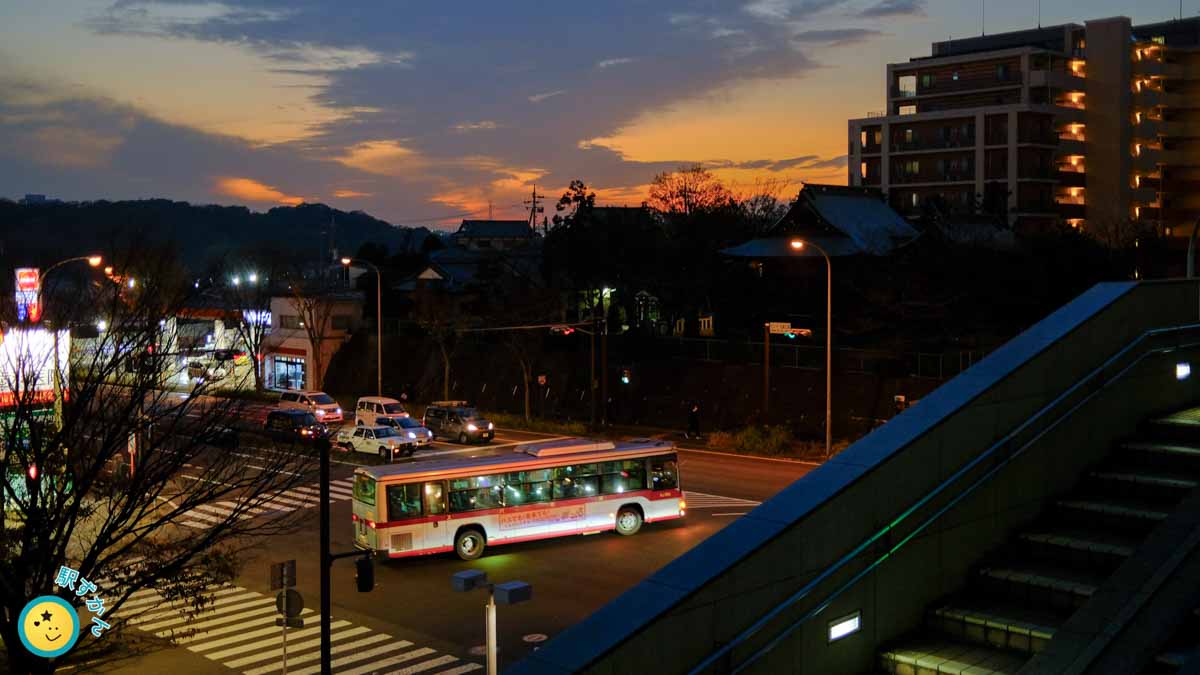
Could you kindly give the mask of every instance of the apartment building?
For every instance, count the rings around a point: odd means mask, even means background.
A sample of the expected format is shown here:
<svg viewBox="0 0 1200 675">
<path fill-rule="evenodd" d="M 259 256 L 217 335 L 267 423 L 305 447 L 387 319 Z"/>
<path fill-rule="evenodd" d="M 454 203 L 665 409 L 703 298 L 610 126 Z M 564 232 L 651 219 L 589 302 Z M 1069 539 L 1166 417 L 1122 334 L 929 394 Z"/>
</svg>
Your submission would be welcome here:
<svg viewBox="0 0 1200 675">
<path fill-rule="evenodd" d="M 1120 17 L 933 43 L 930 56 L 887 65 L 887 109 L 849 122 L 849 185 L 881 188 L 893 207 L 908 217 L 986 212 L 1002 218 L 1022 232 L 1066 223 L 1075 228 L 1123 227 L 1136 222 L 1179 237 L 1188 233 L 1200 213 L 1200 76 L 1200 18 L 1136 26 L 1128 18 Z"/>
</svg>

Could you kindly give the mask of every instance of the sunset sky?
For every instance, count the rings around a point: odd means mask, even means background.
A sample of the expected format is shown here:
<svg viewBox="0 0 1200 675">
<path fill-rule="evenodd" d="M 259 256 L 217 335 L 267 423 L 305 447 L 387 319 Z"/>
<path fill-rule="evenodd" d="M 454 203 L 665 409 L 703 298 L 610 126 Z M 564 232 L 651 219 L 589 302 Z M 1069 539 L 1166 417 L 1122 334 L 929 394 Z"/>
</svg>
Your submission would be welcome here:
<svg viewBox="0 0 1200 675">
<path fill-rule="evenodd" d="M 469 214 L 485 218 L 490 199 L 497 217 L 522 217 L 520 203 L 533 188 L 556 197 L 572 178 L 584 179 L 608 204 L 638 204 L 654 174 L 697 161 L 711 167 L 741 194 L 765 179 L 785 180 L 788 197 L 805 181 L 845 183 L 846 120 L 883 108 L 884 63 L 927 54 L 931 41 L 980 33 L 980 3 L 960 0 L 606 0 L 595 2 L 420 2 L 337 0 L 228 0 L 223 2 L 78 0 L 0 3 L 0 197 L 40 193 L 67 200 L 167 197 L 201 203 L 244 204 L 254 209 L 316 200 L 347 210 L 360 209 L 397 224 L 450 224 Z M 1178 13 L 1178 1 L 1042 0 L 1043 25 L 1123 14 L 1139 23 L 1170 19 Z M 990 1 L 985 12 L 988 33 L 1034 26 L 1038 0 Z M 1184 14 L 1196 15 L 1200 0 L 1187 1 Z"/>
</svg>

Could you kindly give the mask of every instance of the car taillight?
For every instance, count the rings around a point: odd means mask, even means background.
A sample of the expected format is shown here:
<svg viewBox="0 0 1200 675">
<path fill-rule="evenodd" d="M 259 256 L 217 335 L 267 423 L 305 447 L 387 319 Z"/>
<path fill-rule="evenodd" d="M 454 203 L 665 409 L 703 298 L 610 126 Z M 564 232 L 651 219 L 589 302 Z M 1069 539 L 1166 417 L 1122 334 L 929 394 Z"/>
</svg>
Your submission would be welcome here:
<svg viewBox="0 0 1200 675">
<path fill-rule="evenodd" d="M 359 519 L 359 517 L 355 514 L 352 513 L 352 522 L 357 522 Z"/>
</svg>

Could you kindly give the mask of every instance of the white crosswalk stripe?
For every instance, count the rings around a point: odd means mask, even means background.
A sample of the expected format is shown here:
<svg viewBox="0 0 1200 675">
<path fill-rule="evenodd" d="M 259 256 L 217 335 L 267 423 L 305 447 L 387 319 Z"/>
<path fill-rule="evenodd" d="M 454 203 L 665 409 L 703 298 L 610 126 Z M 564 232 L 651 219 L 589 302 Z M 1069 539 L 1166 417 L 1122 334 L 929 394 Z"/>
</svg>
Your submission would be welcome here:
<svg viewBox="0 0 1200 675">
<path fill-rule="evenodd" d="M 688 509 L 722 508 L 731 507 L 742 507 L 742 508 L 758 506 L 761 502 L 709 494 L 700 492 L 689 491 L 684 490 L 684 498 Z"/>
<path fill-rule="evenodd" d="M 237 586 L 225 584 L 206 588 L 205 597 L 211 599 L 200 611 L 190 615 L 184 612 L 187 603 L 168 602 L 152 588 L 138 591 L 116 612 L 127 617 L 135 628 L 165 638 L 227 668 L 249 675 L 268 675 L 282 671 L 283 647 L 281 629 L 274 624 L 277 614 L 273 597 Z M 331 621 L 332 670 L 340 675 L 363 675 L 371 673 L 458 675 L 483 669 L 481 665 L 382 633 L 344 619 Z M 305 627 L 289 630 L 287 648 L 289 674 L 310 675 L 320 672 L 320 616 L 307 608 L 301 614 Z"/>
<path fill-rule="evenodd" d="M 251 507 L 242 502 L 228 500 L 197 506 L 187 512 L 180 524 L 185 527 L 203 529 L 227 521 L 237 508 L 240 514 L 239 520 L 269 514 L 283 514 L 316 506 L 320 504 L 320 492 L 318 482 L 310 485 L 296 487 L 262 500 Z M 353 476 L 332 481 L 330 485 L 330 503 L 348 500 L 353 497 Z"/>
</svg>

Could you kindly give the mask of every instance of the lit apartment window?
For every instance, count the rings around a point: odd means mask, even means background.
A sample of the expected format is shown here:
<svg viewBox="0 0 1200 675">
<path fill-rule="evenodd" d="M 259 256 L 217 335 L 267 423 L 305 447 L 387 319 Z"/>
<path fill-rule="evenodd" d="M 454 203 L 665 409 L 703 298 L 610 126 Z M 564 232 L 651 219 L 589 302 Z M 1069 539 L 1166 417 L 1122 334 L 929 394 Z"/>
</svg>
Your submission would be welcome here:
<svg viewBox="0 0 1200 675">
<path fill-rule="evenodd" d="M 911 193 L 911 207 L 916 208 L 919 203 L 919 199 L 918 194 L 914 192 L 915 193 Z"/>
<path fill-rule="evenodd" d="M 904 130 L 904 142 L 907 144 L 912 144 L 914 141 L 914 132 L 912 128 Z"/>
<path fill-rule="evenodd" d="M 860 137 L 860 147 L 866 147 L 868 143 L 868 132 L 862 129 Z"/>
<path fill-rule="evenodd" d="M 898 92 L 901 97 L 911 97 L 916 95 L 917 79 L 915 75 L 903 75 L 898 78 L 897 85 Z"/>
<path fill-rule="evenodd" d="M 876 129 L 874 133 L 874 145 L 881 145 L 882 141 L 882 129 Z"/>
<path fill-rule="evenodd" d="M 867 162 L 862 162 L 860 166 L 860 177 L 864 179 L 868 178 L 868 166 Z"/>
<path fill-rule="evenodd" d="M 917 113 L 917 106 L 913 105 L 905 105 L 899 107 L 898 112 L 899 115 L 911 115 Z"/>
<path fill-rule="evenodd" d="M 952 75 L 952 80 L 954 81 L 958 81 L 959 79 L 959 73 L 955 70 Z"/>
</svg>

